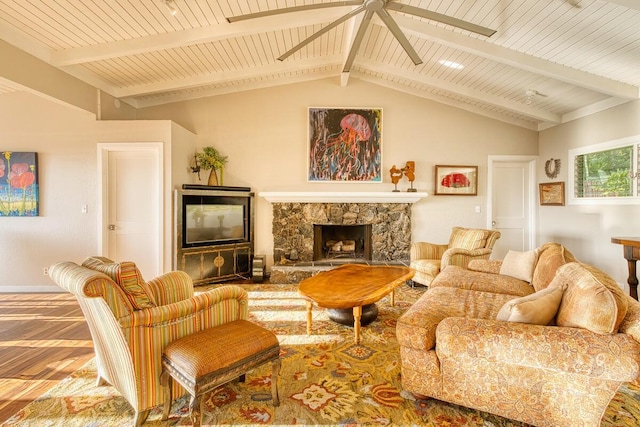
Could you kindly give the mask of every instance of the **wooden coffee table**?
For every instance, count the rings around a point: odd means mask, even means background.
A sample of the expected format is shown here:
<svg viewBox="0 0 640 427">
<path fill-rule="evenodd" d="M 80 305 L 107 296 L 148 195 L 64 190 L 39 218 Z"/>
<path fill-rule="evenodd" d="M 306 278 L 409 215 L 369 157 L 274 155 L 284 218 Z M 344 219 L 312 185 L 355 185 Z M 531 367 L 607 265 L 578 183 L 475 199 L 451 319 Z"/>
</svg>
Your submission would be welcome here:
<svg viewBox="0 0 640 427">
<path fill-rule="evenodd" d="M 414 269 L 400 266 L 370 266 L 358 264 L 347 264 L 318 274 L 302 281 L 299 286 L 299 293 L 306 299 L 307 315 L 307 333 L 311 335 L 312 315 L 312 307 L 314 302 L 321 307 L 332 309 L 353 309 L 353 324 L 356 344 L 360 343 L 360 331 L 363 306 L 371 305 L 378 301 L 386 295 L 391 294 L 391 305 L 394 305 L 394 289 L 401 284 L 412 278 L 414 274 Z"/>
</svg>

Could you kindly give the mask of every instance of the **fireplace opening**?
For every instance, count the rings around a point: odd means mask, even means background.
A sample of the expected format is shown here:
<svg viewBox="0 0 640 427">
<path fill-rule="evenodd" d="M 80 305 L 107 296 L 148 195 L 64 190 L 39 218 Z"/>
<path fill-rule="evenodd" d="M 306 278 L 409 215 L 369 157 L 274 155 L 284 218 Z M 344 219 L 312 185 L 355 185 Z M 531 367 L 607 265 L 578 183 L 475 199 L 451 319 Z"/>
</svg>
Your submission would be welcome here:
<svg viewBox="0 0 640 427">
<path fill-rule="evenodd" d="M 326 224 L 314 224 L 314 261 L 342 259 L 348 261 L 355 260 L 372 260 L 372 247 L 371 240 L 372 228 L 371 224 L 346 225 Z"/>
</svg>

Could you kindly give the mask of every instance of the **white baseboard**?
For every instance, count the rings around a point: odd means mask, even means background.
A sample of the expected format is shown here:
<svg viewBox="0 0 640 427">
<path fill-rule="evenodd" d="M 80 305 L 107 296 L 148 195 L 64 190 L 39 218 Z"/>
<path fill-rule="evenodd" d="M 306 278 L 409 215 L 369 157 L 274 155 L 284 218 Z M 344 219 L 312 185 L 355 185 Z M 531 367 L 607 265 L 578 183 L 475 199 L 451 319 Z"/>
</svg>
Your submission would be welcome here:
<svg viewBox="0 0 640 427">
<path fill-rule="evenodd" d="M 0 286 L 0 293 L 64 293 L 65 291 L 61 288 L 57 286 L 53 285 L 37 285 L 33 286 Z"/>
</svg>

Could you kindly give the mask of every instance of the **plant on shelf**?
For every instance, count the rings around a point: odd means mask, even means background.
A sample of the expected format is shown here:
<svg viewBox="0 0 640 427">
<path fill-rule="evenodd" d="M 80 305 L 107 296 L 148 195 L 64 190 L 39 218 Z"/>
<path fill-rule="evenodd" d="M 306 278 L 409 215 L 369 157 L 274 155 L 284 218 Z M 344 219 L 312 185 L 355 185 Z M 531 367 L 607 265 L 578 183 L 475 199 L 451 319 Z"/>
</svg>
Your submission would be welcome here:
<svg viewBox="0 0 640 427">
<path fill-rule="evenodd" d="M 223 156 L 216 148 L 209 146 L 203 148 L 203 153 L 196 153 L 196 157 L 200 167 L 205 170 L 211 170 L 208 182 L 208 185 L 213 186 L 218 185 L 218 180 L 216 171 L 219 169 L 222 170 L 227 162 L 227 156 Z"/>
</svg>

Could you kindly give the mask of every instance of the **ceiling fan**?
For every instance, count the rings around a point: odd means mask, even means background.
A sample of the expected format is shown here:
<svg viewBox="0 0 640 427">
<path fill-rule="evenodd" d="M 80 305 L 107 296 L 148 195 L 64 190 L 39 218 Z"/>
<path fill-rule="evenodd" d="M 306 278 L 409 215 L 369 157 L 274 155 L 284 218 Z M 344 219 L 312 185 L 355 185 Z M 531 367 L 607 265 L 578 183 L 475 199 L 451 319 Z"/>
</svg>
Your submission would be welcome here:
<svg viewBox="0 0 640 427">
<path fill-rule="evenodd" d="M 342 1 L 312 4 L 271 10 L 226 18 L 229 23 L 287 13 L 333 7 L 353 6 L 357 7 L 310 36 L 280 56 L 278 60 L 282 61 L 317 38 L 346 21 L 364 12 L 364 16 L 358 29 L 346 61 L 343 68 L 343 72 L 349 72 L 369 24 L 375 14 L 381 19 L 400 44 L 415 65 L 421 64 L 422 60 L 410 43 L 398 25 L 388 11 L 400 12 L 453 26 L 489 37 L 497 31 L 449 16 L 390 0 L 354 0 L 352 1 Z"/>
</svg>

